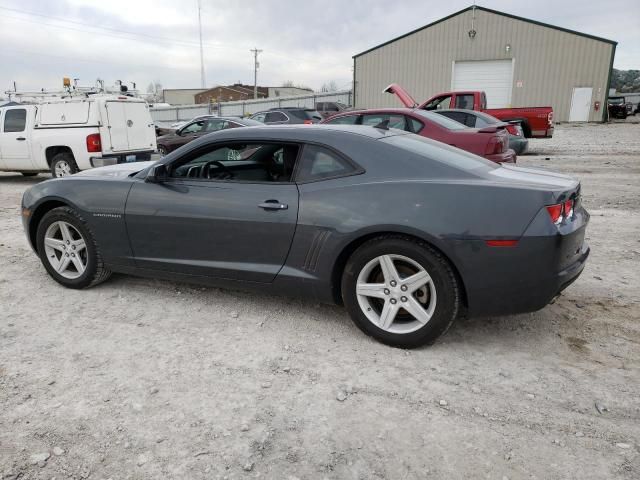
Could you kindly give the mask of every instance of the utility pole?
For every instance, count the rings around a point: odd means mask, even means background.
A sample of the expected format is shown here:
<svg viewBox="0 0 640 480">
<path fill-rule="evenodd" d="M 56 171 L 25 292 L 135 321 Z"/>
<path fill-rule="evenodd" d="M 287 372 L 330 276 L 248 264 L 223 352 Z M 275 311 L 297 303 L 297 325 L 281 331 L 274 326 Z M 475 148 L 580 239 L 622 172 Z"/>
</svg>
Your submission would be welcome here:
<svg viewBox="0 0 640 480">
<path fill-rule="evenodd" d="M 199 0 L 197 1 L 198 13 L 199 31 L 200 51 L 201 73 L 201 87 L 206 89 L 206 82 L 204 62 L 203 47 L 202 32 L 201 9 L 201 1 Z"/>
<path fill-rule="evenodd" d="M 257 90 L 257 71 L 259 67 L 258 56 L 258 54 L 262 52 L 264 50 L 260 50 L 256 48 L 249 50 L 254 53 L 254 99 L 258 99 Z"/>
</svg>

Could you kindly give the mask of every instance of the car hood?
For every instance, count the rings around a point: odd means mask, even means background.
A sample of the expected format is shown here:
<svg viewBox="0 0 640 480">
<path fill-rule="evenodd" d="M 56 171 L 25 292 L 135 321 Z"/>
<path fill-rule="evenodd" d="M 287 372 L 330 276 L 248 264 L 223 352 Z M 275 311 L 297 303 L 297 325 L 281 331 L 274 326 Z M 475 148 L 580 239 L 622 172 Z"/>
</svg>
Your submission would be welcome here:
<svg viewBox="0 0 640 480">
<path fill-rule="evenodd" d="M 127 177 L 144 169 L 155 163 L 154 161 L 147 161 L 143 162 L 132 162 L 96 168 L 82 171 L 72 176 L 74 177 L 80 176 L 93 177 Z"/>
<path fill-rule="evenodd" d="M 489 172 L 491 178 L 501 183 L 523 185 L 553 190 L 568 190 L 576 188 L 579 184 L 579 181 L 570 176 L 558 173 L 540 169 L 519 167 L 503 164 L 498 168 L 494 169 Z"/>
</svg>

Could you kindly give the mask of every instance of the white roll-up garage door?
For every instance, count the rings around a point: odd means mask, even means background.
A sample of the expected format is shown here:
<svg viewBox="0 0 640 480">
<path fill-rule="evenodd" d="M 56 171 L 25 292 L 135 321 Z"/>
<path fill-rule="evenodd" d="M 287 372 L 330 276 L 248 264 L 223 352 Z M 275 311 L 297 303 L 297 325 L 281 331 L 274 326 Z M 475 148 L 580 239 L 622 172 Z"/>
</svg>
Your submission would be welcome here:
<svg viewBox="0 0 640 480">
<path fill-rule="evenodd" d="M 486 92 L 487 100 L 487 108 L 498 108 L 509 107 L 511 104 L 511 96 L 513 80 L 512 59 L 507 60 L 465 61 L 458 61 L 454 62 L 453 71 L 452 90 L 480 90 Z"/>
</svg>

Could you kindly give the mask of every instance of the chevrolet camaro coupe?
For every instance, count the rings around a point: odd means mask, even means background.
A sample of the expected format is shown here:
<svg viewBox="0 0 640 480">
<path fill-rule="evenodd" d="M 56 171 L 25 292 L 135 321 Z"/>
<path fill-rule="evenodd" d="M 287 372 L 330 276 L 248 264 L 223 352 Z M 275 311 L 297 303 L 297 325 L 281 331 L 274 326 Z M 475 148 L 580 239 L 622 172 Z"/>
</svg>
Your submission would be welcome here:
<svg viewBox="0 0 640 480">
<path fill-rule="evenodd" d="M 496 163 L 418 135 L 395 129 L 357 126 L 280 126 L 230 129 L 203 136 L 155 162 L 124 164 L 88 170 L 68 177 L 44 181 L 27 190 L 22 199 L 22 216 L 27 238 L 52 278 L 66 287 L 79 289 L 97 285 L 115 272 L 304 297 L 344 305 L 358 327 L 381 342 L 406 349 L 430 343 L 446 331 L 459 314 L 488 315 L 536 311 L 549 303 L 581 273 L 590 250 L 583 240 L 589 216 L 581 203 L 579 182 L 565 175 Z"/>
</svg>

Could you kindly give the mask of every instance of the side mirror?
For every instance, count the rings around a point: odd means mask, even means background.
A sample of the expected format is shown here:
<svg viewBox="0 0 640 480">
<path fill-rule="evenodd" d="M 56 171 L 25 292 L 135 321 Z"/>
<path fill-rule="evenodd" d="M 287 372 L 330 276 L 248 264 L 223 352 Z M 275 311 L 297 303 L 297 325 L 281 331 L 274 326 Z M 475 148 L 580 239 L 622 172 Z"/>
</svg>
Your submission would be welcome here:
<svg viewBox="0 0 640 480">
<path fill-rule="evenodd" d="M 166 165 L 162 164 L 158 164 L 153 166 L 152 166 L 147 175 L 145 181 L 149 183 L 162 183 L 166 181 L 168 177 L 168 173 Z"/>
</svg>

